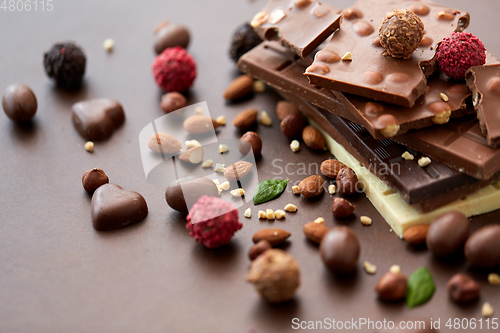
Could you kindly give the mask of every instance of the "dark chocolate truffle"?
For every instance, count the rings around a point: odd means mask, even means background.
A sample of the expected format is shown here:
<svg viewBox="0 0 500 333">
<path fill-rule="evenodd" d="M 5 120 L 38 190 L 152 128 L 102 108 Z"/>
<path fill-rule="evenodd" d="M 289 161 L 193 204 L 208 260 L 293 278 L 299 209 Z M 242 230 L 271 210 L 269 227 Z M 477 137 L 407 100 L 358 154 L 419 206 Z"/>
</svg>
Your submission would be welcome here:
<svg viewBox="0 0 500 333">
<path fill-rule="evenodd" d="M 381 45 L 385 48 L 387 55 L 397 58 L 409 59 L 412 55 L 419 45 L 424 35 L 424 25 L 421 19 L 414 13 L 406 9 L 397 9 L 392 12 L 387 14 L 379 29 L 379 36 Z"/>
<path fill-rule="evenodd" d="M 72 89 L 80 86 L 85 72 L 86 58 L 81 48 L 70 42 L 63 43 L 56 43 L 49 51 L 44 54 L 44 65 L 47 75 L 55 80 L 58 86 L 65 89 Z"/>
<path fill-rule="evenodd" d="M 155 29 L 154 47 L 156 54 L 160 54 L 166 49 L 172 47 L 179 46 L 186 49 L 189 44 L 190 39 L 190 35 L 189 31 L 185 26 L 171 22 L 163 22 Z"/>
<path fill-rule="evenodd" d="M 262 42 L 262 40 L 255 32 L 252 27 L 249 23 L 245 23 L 237 28 L 233 36 L 229 52 L 231 58 L 236 62 L 238 61 L 241 56 Z"/>
</svg>

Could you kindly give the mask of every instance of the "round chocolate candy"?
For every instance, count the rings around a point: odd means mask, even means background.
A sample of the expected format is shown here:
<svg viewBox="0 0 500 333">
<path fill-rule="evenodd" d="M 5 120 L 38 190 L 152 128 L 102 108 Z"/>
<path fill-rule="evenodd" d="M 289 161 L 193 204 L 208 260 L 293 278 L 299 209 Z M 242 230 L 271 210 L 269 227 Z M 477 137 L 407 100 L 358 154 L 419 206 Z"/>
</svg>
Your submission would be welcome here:
<svg viewBox="0 0 500 333">
<path fill-rule="evenodd" d="M 320 247 L 321 258 L 328 269 L 335 273 L 343 274 L 353 271 L 356 267 L 360 253 L 360 243 L 355 233 L 347 227 L 341 226 L 339 227 L 335 227 L 324 236 L 321 242 Z"/>
<path fill-rule="evenodd" d="M 4 111 L 9 118 L 18 123 L 26 122 L 32 119 L 37 110 L 37 100 L 33 92 L 28 86 L 21 84 L 12 84 L 6 88 L 2 98 L 2 104 Z"/>
<path fill-rule="evenodd" d="M 231 41 L 229 53 L 230 57 L 236 62 L 238 61 L 241 56 L 262 42 L 262 40 L 255 32 L 252 26 L 248 23 L 244 23 L 244 24 L 238 27 L 234 33 Z"/>
<path fill-rule="evenodd" d="M 388 55 L 397 58 L 409 59 L 418 47 L 424 35 L 424 25 L 421 19 L 414 13 L 407 9 L 397 9 L 392 12 L 387 14 L 379 28 L 379 36 L 381 45 L 384 47 Z"/>
<path fill-rule="evenodd" d="M 484 267 L 492 267 L 500 265 L 500 225 L 489 225 L 480 229 L 471 235 L 465 246 L 465 255 L 467 259 L 473 266 Z"/>
<path fill-rule="evenodd" d="M 190 35 L 189 31 L 185 26 L 181 25 L 171 22 L 161 22 L 158 26 L 155 32 L 154 48 L 156 53 L 159 54 L 163 52 L 167 48 L 172 47 L 179 46 L 183 48 L 187 48 L 190 40 Z"/>
<path fill-rule="evenodd" d="M 175 210 L 184 213 L 188 213 L 188 209 L 203 195 L 214 196 L 218 197 L 218 189 L 216 184 L 210 179 L 206 177 L 201 177 L 197 178 L 192 176 L 188 176 L 177 180 L 167 187 L 165 194 L 166 200 L 169 206 Z"/>
<path fill-rule="evenodd" d="M 433 221 L 429 228 L 426 238 L 427 247 L 436 257 L 447 257 L 456 253 L 462 249 L 470 233 L 470 228 L 469 221 L 465 215 L 456 211 L 451 211 L 443 214 Z"/>
</svg>

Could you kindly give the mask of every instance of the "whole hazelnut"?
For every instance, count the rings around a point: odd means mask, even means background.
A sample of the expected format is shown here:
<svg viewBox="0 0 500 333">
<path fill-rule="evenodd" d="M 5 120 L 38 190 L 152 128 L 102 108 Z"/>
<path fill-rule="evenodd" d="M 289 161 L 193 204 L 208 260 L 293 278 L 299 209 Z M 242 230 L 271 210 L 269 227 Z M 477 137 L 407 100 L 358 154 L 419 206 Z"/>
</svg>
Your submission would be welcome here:
<svg viewBox="0 0 500 333">
<path fill-rule="evenodd" d="M 177 110 L 185 107 L 187 103 L 186 99 L 183 95 L 178 92 L 170 92 L 163 95 L 160 106 L 163 111 L 167 114 Z"/>
<path fill-rule="evenodd" d="M 246 278 L 248 282 L 253 283 L 256 290 L 263 298 L 272 303 L 278 303 L 287 301 L 293 298 L 296 290 L 300 284 L 300 270 L 298 264 L 293 257 L 282 250 L 276 249 L 269 249 L 257 257 L 252 263 Z"/>
<path fill-rule="evenodd" d="M 304 117 L 300 114 L 290 114 L 281 121 L 280 128 L 282 132 L 286 137 L 291 138 L 301 138 L 303 130 L 306 125 L 306 121 Z"/>
<path fill-rule="evenodd" d="M 335 218 L 342 219 L 346 218 L 352 215 L 355 210 L 356 207 L 347 200 L 343 198 L 335 197 L 332 204 L 332 211 Z"/>
<path fill-rule="evenodd" d="M 403 299 L 406 295 L 407 291 L 407 277 L 400 273 L 395 273 L 387 272 L 376 285 L 376 291 L 380 299 L 390 301 L 395 301 Z"/>
<path fill-rule="evenodd" d="M 104 184 L 109 183 L 109 179 L 103 170 L 96 168 L 88 170 L 83 174 L 82 179 L 82 184 L 84 189 L 89 192 L 93 192 L 99 187 Z"/>
<path fill-rule="evenodd" d="M 345 195 L 350 195 L 355 194 L 358 190 L 359 185 L 357 176 L 355 172 L 350 168 L 347 167 L 340 170 L 338 174 L 336 179 L 337 189 L 340 194 Z"/>
<path fill-rule="evenodd" d="M 238 146 L 239 150 L 242 155 L 246 156 L 250 150 L 250 148 L 252 149 L 254 156 L 261 156 L 262 148 L 262 141 L 260 137 L 257 133 L 250 131 L 243 134 L 243 135 L 240 139 Z"/>
<path fill-rule="evenodd" d="M 301 114 L 298 110 L 294 105 L 289 102 L 285 101 L 279 101 L 277 104 L 276 109 L 276 113 L 279 119 L 282 120 L 291 114 Z"/>
<path fill-rule="evenodd" d="M 447 288 L 450 297 L 453 301 L 458 302 L 466 302 L 471 301 L 478 298 L 480 293 L 480 287 L 478 283 L 468 275 L 462 273 L 458 273 L 451 278 L 448 283 Z"/>
<path fill-rule="evenodd" d="M 260 240 L 260 241 L 253 245 L 250 249 L 248 255 L 250 260 L 255 260 L 256 258 L 267 250 L 272 248 L 272 245 L 266 240 Z"/>
</svg>

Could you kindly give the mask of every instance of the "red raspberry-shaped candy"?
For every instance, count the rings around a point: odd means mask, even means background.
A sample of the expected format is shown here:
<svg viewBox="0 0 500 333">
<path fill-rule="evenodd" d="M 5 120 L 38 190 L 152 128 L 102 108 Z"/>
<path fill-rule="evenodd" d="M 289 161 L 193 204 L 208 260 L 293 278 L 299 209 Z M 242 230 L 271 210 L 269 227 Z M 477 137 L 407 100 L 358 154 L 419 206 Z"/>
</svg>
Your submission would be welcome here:
<svg viewBox="0 0 500 333">
<path fill-rule="evenodd" d="M 157 85 L 167 92 L 175 91 L 178 92 L 183 92 L 191 87 L 196 77 L 196 63 L 190 54 L 183 48 L 179 46 L 166 49 L 156 57 L 152 67 L 153 74 Z"/>
</svg>

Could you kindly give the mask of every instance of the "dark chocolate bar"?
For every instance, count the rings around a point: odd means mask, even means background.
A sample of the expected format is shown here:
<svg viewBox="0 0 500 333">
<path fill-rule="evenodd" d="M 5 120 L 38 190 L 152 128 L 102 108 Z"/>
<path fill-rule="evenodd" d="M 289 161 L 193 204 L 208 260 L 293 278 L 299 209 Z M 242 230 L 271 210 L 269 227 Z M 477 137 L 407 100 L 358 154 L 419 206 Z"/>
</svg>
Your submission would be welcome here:
<svg viewBox="0 0 500 333">
<path fill-rule="evenodd" d="M 428 166 L 423 168 L 418 165 L 418 159 L 424 155 L 389 139 L 376 140 L 361 126 L 325 110 L 316 107 L 293 94 L 280 92 L 283 97 L 287 99 L 300 109 L 305 115 L 309 117 L 336 141 L 352 154 L 353 148 L 363 159 L 355 158 L 361 163 L 380 178 L 390 187 L 396 191 L 405 202 L 422 212 L 429 212 L 468 195 L 500 179 L 500 172 L 488 180 L 478 180 L 449 167 L 438 161 L 434 161 Z M 402 156 L 406 151 L 413 156 L 413 160 L 405 160 Z M 343 137 L 343 142 L 338 140 L 339 135 Z"/>
<path fill-rule="evenodd" d="M 273 40 L 278 41 L 294 53 L 301 57 L 306 57 L 328 37 L 340 27 L 341 16 L 334 9 L 315 0 L 270 0 L 263 10 L 256 14 L 251 22 L 251 24 L 258 35 L 264 40 Z"/>
<path fill-rule="evenodd" d="M 412 0 L 359 0 L 351 7 L 343 11 L 344 20 L 340 28 L 333 36 L 324 49 L 317 53 L 313 64 L 307 68 L 305 74 L 313 84 L 326 88 L 365 97 L 379 101 L 408 107 L 412 107 L 420 96 L 426 91 L 426 77 L 433 73 L 437 67 L 435 56 L 436 45 L 445 37 L 456 31 L 463 31 L 469 25 L 469 14 L 435 4 L 431 2 L 423 2 Z M 425 27 L 425 35 L 418 48 L 408 60 L 398 59 L 384 55 L 385 51 L 381 45 L 378 36 L 378 28 L 388 12 L 404 8 L 408 8 L 420 17 Z M 348 53 L 352 54 L 351 60 L 345 62 L 343 56 Z M 297 25 L 297 32 L 304 28 Z"/>
<path fill-rule="evenodd" d="M 465 103 L 471 94 L 465 83 L 446 78 L 442 73 L 438 72 L 431 76 L 428 81 L 429 91 L 417 101 L 413 109 L 386 103 L 375 102 L 366 98 L 322 88 L 318 88 L 309 84 L 303 74 L 304 69 L 308 66 L 310 59 L 298 59 L 286 49 L 273 42 L 264 42 L 241 57 L 238 66 L 240 70 L 254 77 L 261 79 L 282 90 L 296 94 L 317 106 L 325 109 L 365 127 L 375 139 L 382 139 L 406 132 L 411 129 L 428 127 L 440 123 L 446 123 L 450 117 L 458 117 L 466 115 L 474 111 L 467 108 Z M 338 108 L 338 101 L 343 103 L 344 107 Z M 447 98 L 447 102 L 443 102 L 443 98 Z M 488 61 L 493 61 L 490 55 Z"/>
<path fill-rule="evenodd" d="M 479 66 L 470 68 L 466 75 L 467 83 L 473 94 L 473 103 L 477 112 L 477 116 L 482 131 L 486 136 L 488 144 L 493 147 L 498 147 L 500 144 L 500 65 L 494 65 L 490 66 Z"/>
</svg>

